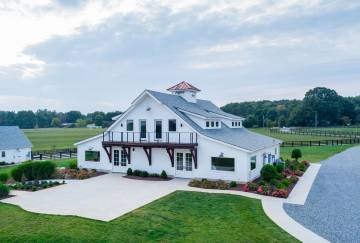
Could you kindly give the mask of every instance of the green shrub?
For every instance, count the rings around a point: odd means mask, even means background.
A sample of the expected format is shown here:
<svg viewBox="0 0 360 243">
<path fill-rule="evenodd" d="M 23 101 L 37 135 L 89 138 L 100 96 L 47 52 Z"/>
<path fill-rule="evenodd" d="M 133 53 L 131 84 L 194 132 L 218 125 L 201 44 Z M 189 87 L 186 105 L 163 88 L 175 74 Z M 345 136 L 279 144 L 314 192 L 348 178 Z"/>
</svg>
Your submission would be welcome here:
<svg viewBox="0 0 360 243">
<path fill-rule="evenodd" d="M 140 170 L 134 170 L 133 173 L 134 176 L 140 176 L 141 172 Z"/>
<path fill-rule="evenodd" d="M 8 196 L 10 192 L 10 188 L 9 187 L 5 185 L 0 183 L 0 198 L 2 198 Z"/>
<path fill-rule="evenodd" d="M 282 173 L 284 169 L 284 165 L 282 163 L 278 163 L 277 165 L 276 163 L 276 169 L 278 173 Z"/>
<path fill-rule="evenodd" d="M 141 171 L 140 176 L 143 177 L 148 177 L 149 173 L 146 171 Z"/>
<path fill-rule="evenodd" d="M 23 169 L 19 166 L 11 170 L 11 176 L 15 181 L 20 182 L 22 181 L 23 175 Z"/>
<path fill-rule="evenodd" d="M 221 190 L 225 190 L 229 189 L 229 184 L 222 180 L 219 180 L 215 182 L 215 188 Z"/>
<path fill-rule="evenodd" d="M 132 174 L 133 176 L 133 172 L 131 168 L 128 168 L 127 171 L 127 175 L 131 176 Z"/>
<path fill-rule="evenodd" d="M 278 183 L 276 179 L 274 178 L 270 180 L 270 184 L 273 185 L 275 185 L 275 187 Z"/>
<path fill-rule="evenodd" d="M 298 165 L 298 169 L 303 172 L 305 172 L 306 168 L 305 164 L 301 163 Z"/>
<path fill-rule="evenodd" d="M 151 177 L 154 177 L 159 178 L 160 176 L 160 175 L 156 173 L 152 173 L 148 175 Z"/>
<path fill-rule="evenodd" d="M 237 186 L 237 185 L 236 181 L 231 181 L 230 183 L 230 187 L 232 187 L 232 188 Z"/>
<path fill-rule="evenodd" d="M 263 167 L 261 170 L 261 176 L 262 176 L 264 180 L 269 182 L 271 179 L 275 179 L 276 178 L 278 174 L 276 169 L 275 166 L 271 165 L 272 164 L 268 164 L 264 166 Z"/>
<path fill-rule="evenodd" d="M 167 179 L 168 177 L 168 175 L 167 174 L 164 170 L 162 171 L 160 176 L 162 177 L 160 178 Z"/>
<path fill-rule="evenodd" d="M 296 183 L 299 179 L 297 176 L 291 176 L 290 179 L 289 179 L 292 184 Z"/>
<path fill-rule="evenodd" d="M 78 169 L 77 162 L 78 161 L 71 161 L 69 164 L 69 168 L 72 169 Z"/>
<path fill-rule="evenodd" d="M 282 184 L 286 186 L 287 188 L 290 184 L 290 183 L 289 179 L 284 179 L 282 182 Z"/>
<path fill-rule="evenodd" d="M 294 158 L 297 162 L 298 160 L 298 159 L 302 157 L 302 153 L 300 149 L 293 149 L 291 154 L 291 158 Z"/>
<path fill-rule="evenodd" d="M 0 183 L 6 183 L 9 178 L 9 175 L 6 173 L 0 173 Z"/>
<path fill-rule="evenodd" d="M 38 162 L 40 161 L 36 162 L 32 162 L 24 163 L 20 165 L 12 171 L 12 177 L 17 181 L 21 181 L 24 176 L 27 180 L 37 180 L 50 179 L 53 174 L 54 174 L 56 165 L 53 162 L 49 161 Z"/>
<path fill-rule="evenodd" d="M 283 183 L 279 183 L 276 187 L 278 188 L 276 189 L 285 189 L 286 187 Z"/>
<path fill-rule="evenodd" d="M 258 189 L 258 185 L 256 183 L 250 182 L 248 183 L 247 184 L 250 191 L 256 191 Z"/>
<path fill-rule="evenodd" d="M 188 185 L 192 187 L 201 187 L 202 182 L 198 180 L 194 179 L 192 179 L 189 183 Z"/>
</svg>

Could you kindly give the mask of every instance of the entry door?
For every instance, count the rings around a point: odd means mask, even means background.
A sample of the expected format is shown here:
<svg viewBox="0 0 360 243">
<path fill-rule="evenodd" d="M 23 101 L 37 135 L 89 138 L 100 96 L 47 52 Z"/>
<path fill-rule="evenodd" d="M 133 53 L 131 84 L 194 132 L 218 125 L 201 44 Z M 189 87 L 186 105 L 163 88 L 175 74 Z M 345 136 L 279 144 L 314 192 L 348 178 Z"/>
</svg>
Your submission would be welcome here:
<svg viewBox="0 0 360 243">
<path fill-rule="evenodd" d="M 140 139 L 146 139 L 147 129 L 146 120 L 140 120 Z"/>
<path fill-rule="evenodd" d="M 160 120 L 155 120 L 155 138 L 158 140 L 162 139 L 162 121 Z"/>
<path fill-rule="evenodd" d="M 187 152 L 177 152 L 176 154 L 176 158 L 175 175 L 178 177 L 188 178 L 192 178 L 193 165 L 193 161 L 191 153 Z"/>
</svg>

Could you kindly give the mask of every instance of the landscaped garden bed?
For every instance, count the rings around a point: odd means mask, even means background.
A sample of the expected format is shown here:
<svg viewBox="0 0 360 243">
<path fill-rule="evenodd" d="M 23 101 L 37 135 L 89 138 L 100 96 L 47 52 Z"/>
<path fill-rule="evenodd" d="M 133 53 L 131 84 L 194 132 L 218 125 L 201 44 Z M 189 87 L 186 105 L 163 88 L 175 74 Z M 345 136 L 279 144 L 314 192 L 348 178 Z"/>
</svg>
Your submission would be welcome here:
<svg viewBox="0 0 360 243">
<path fill-rule="evenodd" d="M 126 178 L 139 180 L 158 181 L 168 181 L 172 179 L 173 178 L 168 177 L 166 172 L 163 170 L 161 174 L 153 173 L 148 173 L 147 171 L 135 170 L 133 171 L 130 167 L 127 171 L 127 175 L 123 177 L 125 177 Z"/>
<path fill-rule="evenodd" d="M 92 169 L 90 170 L 83 168 L 85 169 L 81 169 L 61 168 L 57 168 L 55 172 L 53 177 L 56 179 L 71 179 L 82 180 L 98 176 L 106 174 L 105 172 L 100 172 Z"/>
<path fill-rule="evenodd" d="M 189 182 L 189 186 L 203 188 L 207 189 L 234 190 L 249 192 L 255 193 L 263 195 L 283 198 L 287 198 L 290 193 L 295 186 L 299 179 L 304 173 L 311 164 L 307 161 L 298 162 L 298 159 L 302 156 L 300 150 L 295 149 L 292 154 L 293 160 L 287 160 L 284 162 L 277 163 L 264 165 L 261 171 L 261 176 L 255 180 L 251 182 L 244 184 L 237 184 L 235 181 L 228 183 L 222 180 L 212 181 L 205 179 L 200 180 L 194 179 Z"/>
<path fill-rule="evenodd" d="M 16 190 L 29 191 L 36 191 L 45 189 L 61 185 L 65 184 L 65 181 L 60 182 L 56 181 L 30 181 L 26 182 L 21 182 L 10 185 L 9 184 L 10 189 Z"/>
</svg>

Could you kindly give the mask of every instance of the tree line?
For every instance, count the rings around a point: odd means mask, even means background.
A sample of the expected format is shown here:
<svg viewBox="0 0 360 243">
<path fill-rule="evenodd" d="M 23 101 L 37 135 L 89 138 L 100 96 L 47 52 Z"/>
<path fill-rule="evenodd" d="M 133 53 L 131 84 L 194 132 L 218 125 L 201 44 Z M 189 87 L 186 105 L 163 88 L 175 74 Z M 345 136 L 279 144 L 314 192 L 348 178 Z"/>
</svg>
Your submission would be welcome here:
<svg viewBox="0 0 360 243">
<path fill-rule="evenodd" d="M 232 114 L 241 116 L 245 118 L 244 126 L 249 127 L 301 126 L 305 127 L 324 126 L 347 126 L 360 124 L 360 96 L 354 97 L 344 97 L 340 95 L 334 90 L 323 87 L 317 87 L 306 92 L 305 97 L 301 100 L 285 100 L 270 101 L 266 100 L 249 102 L 231 103 L 221 107 L 224 111 Z"/>
<path fill-rule="evenodd" d="M 89 124 L 95 124 L 96 126 L 107 127 L 112 124 L 112 117 L 122 114 L 120 111 L 108 112 L 107 113 L 99 111 L 93 112 L 94 113 L 83 114 L 79 111 L 59 112 L 54 111 L 50 111 L 45 109 L 46 110 L 38 110 L 35 112 L 29 110 L 27 111 L 20 111 L 16 112 L 12 111 L 0 111 L 0 126 L 18 126 L 23 129 L 39 128 L 62 127 L 85 127 Z"/>
</svg>

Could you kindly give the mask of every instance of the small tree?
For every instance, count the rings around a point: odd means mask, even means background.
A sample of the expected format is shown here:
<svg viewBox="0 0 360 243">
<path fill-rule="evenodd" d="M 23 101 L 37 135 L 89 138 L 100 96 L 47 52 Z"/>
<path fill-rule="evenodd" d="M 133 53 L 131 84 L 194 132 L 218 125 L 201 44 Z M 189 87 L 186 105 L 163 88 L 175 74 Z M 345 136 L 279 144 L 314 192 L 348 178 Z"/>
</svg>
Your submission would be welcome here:
<svg viewBox="0 0 360 243">
<path fill-rule="evenodd" d="M 293 149 L 292 152 L 291 157 L 297 161 L 298 161 L 298 159 L 302 157 L 302 153 L 300 149 Z"/>
<path fill-rule="evenodd" d="M 60 127 L 61 126 L 61 122 L 59 118 L 53 118 L 51 124 L 52 127 Z"/>
</svg>

